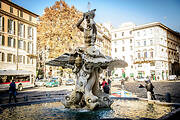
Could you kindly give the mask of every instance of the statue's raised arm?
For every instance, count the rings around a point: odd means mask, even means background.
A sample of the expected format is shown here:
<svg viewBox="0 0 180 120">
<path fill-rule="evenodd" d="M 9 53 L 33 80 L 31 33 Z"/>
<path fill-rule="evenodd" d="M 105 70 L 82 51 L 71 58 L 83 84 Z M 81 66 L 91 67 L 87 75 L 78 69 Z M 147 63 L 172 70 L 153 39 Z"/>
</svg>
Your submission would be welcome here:
<svg viewBox="0 0 180 120">
<path fill-rule="evenodd" d="M 95 14 L 96 9 L 83 13 L 83 18 L 79 20 L 77 24 L 76 25 L 79 30 L 83 32 L 84 32 L 84 38 L 86 46 L 94 46 L 96 39 L 97 31 L 96 24 L 94 20 Z M 81 25 L 84 20 L 87 20 L 85 21 L 86 23 L 84 26 L 84 27 Z"/>
<path fill-rule="evenodd" d="M 84 32 L 84 29 L 81 25 L 84 20 L 84 16 L 85 16 L 83 13 L 83 18 L 79 20 L 77 24 L 76 25 L 79 30 L 83 32 Z"/>
</svg>

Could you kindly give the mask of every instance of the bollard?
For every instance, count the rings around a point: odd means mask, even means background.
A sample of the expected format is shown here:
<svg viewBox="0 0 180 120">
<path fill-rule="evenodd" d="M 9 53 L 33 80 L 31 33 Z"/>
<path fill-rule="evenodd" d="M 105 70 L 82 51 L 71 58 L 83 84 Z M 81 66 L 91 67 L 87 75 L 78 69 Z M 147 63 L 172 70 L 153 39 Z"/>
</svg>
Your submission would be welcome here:
<svg viewBox="0 0 180 120">
<path fill-rule="evenodd" d="M 167 102 L 171 102 L 171 97 L 170 93 L 166 93 L 165 98 L 166 103 Z"/>
<path fill-rule="evenodd" d="M 28 95 L 24 96 L 24 101 L 28 101 L 28 96 L 26 96 Z"/>
<path fill-rule="evenodd" d="M 47 95 L 45 96 L 50 97 L 50 94 L 48 93 L 45 94 Z"/>
</svg>

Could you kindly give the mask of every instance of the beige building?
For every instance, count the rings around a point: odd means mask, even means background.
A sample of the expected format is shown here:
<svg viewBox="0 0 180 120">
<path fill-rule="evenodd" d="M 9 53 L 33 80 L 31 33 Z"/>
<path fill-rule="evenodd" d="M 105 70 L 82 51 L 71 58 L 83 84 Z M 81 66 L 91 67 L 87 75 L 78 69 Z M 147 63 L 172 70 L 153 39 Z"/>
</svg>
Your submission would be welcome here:
<svg viewBox="0 0 180 120">
<path fill-rule="evenodd" d="M 97 24 L 96 26 L 97 28 L 97 32 L 96 43 L 95 44 L 96 48 L 98 48 L 104 55 L 111 56 L 111 36 L 110 32 L 105 26 L 101 24 Z"/>
<path fill-rule="evenodd" d="M 33 79 L 31 78 L 35 78 L 36 74 L 36 23 L 38 15 L 37 15 L 26 9 L 17 5 L 10 1 L 6 0 L 1 0 L 0 3 L 0 56 L 0 84 L 2 83 L 6 83 L 10 82 L 11 78 L 16 80 L 16 82 L 25 81 L 33 83 Z"/>
<path fill-rule="evenodd" d="M 131 37 L 133 45 L 132 46 L 133 52 L 128 51 L 128 46 L 130 46 L 130 43 L 124 46 L 124 49 L 121 49 L 121 47 L 113 47 L 114 53 L 117 53 L 114 51 L 118 51 L 118 53 L 113 55 L 115 56 L 113 57 L 118 57 L 128 62 L 129 67 L 125 68 L 125 73 L 127 77 L 131 76 L 129 72 L 127 71 L 131 71 L 134 75 L 134 77 L 153 77 L 153 79 L 166 80 L 168 79 L 169 75 L 175 75 L 179 76 L 180 74 L 179 70 L 180 68 L 180 64 L 179 60 L 180 54 L 179 55 L 180 43 L 180 33 L 174 31 L 169 28 L 161 23 L 157 22 L 153 22 L 155 23 L 150 23 L 136 26 L 129 28 L 132 32 L 132 36 Z M 125 30 L 119 31 L 121 30 L 113 31 L 113 35 L 125 33 Z M 129 62 L 126 58 L 132 53 L 133 53 L 132 59 Z M 115 41 L 120 38 L 114 38 L 112 43 L 116 45 Z M 125 60 L 122 55 L 125 51 Z M 129 36 L 125 34 L 124 35 L 124 37 L 126 38 Z M 116 46 L 122 46 L 123 44 L 124 43 L 119 43 L 121 44 Z M 128 42 L 128 39 L 124 41 Z M 120 39 L 123 41 L 122 37 Z M 126 27 L 127 29 L 130 27 Z M 120 55 L 122 56 L 117 56 Z"/>
</svg>

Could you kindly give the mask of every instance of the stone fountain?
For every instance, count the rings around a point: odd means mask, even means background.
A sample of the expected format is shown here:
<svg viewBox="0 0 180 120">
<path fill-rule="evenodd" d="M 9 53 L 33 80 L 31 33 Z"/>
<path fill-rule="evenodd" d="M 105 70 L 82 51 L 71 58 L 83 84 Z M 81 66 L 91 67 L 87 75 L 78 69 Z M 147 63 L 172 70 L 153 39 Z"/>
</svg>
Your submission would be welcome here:
<svg viewBox="0 0 180 120">
<path fill-rule="evenodd" d="M 96 8 L 83 14 L 83 18 L 79 20 L 77 24 L 76 25 L 79 30 L 84 33 L 84 43 L 85 43 L 84 47 L 77 47 L 74 51 L 73 53 L 65 53 L 57 58 L 46 63 L 46 65 L 56 66 L 60 66 L 64 68 L 70 68 L 76 75 L 76 83 L 74 91 L 69 95 L 66 96 L 64 101 L 63 103 L 66 108 L 73 108 L 71 109 L 79 108 L 83 108 L 93 110 L 96 108 L 103 108 L 110 107 L 112 103 L 113 102 L 109 99 L 109 95 L 101 91 L 99 87 L 99 76 L 102 71 L 107 69 L 107 68 L 112 70 L 115 67 L 126 67 L 127 65 L 126 61 L 120 60 L 113 60 L 111 57 L 103 55 L 99 50 L 95 48 L 95 46 L 97 31 L 96 24 L 94 20 Z M 85 27 L 81 25 L 84 20 L 85 22 Z"/>
</svg>

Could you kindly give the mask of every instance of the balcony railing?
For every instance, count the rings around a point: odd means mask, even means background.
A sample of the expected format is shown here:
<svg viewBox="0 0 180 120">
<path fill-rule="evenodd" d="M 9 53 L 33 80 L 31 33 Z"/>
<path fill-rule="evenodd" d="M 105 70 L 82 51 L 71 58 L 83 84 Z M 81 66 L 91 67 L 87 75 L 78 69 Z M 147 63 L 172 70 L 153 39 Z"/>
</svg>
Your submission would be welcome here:
<svg viewBox="0 0 180 120">
<path fill-rule="evenodd" d="M 151 63 L 155 60 L 152 58 L 137 58 L 134 60 L 134 64 L 145 63 Z"/>
</svg>

